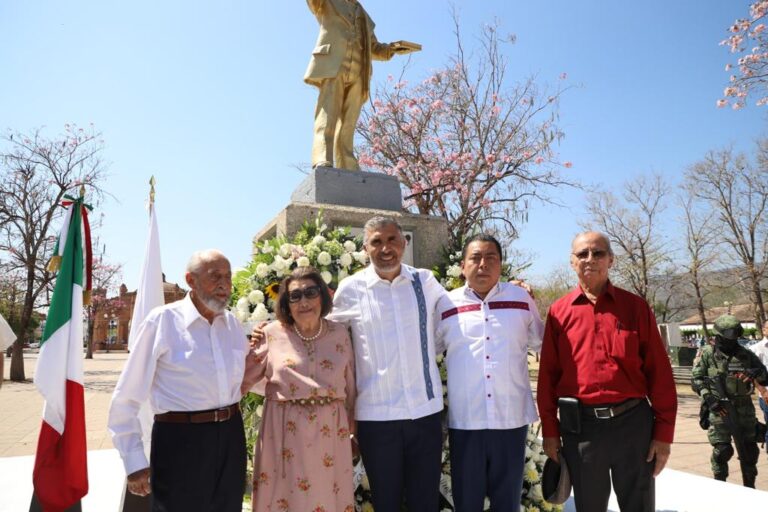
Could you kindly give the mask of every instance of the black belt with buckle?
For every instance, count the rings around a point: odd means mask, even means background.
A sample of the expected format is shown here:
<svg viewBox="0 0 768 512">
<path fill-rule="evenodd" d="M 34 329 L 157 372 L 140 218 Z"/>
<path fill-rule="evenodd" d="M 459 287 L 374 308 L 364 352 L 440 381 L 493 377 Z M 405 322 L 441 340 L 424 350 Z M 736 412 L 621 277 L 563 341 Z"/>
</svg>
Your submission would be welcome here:
<svg viewBox="0 0 768 512">
<path fill-rule="evenodd" d="M 190 412 L 169 412 L 162 414 L 155 415 L 154 420 L 158 422 L 181 423 L 215 423 L 227 421 L 233 417 L 239 410 L 239 402 L 229 406 L 221 408 L 204 411 Z"/>
<path fill-rule="evenodd" d="M 618 404 L 601 406 L 582 406 L 582 410 L 587 418 L 608 419 L 616 417 L 630 410 L 643 402 L 643 399 L 637 398 L 633 398 Z"/>
</svg>

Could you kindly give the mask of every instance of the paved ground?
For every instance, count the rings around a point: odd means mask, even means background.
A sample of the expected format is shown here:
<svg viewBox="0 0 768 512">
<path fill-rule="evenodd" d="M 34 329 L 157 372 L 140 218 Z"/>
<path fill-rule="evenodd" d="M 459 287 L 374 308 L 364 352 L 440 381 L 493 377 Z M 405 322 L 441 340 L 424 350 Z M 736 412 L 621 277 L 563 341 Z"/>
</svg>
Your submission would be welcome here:
<svg viewBox="0 0 768 512">
<path fill-rule="evenodd" d="M 25 368 L 28 382 L 17 383 L 6 380 L 0 390 L 0 457 L 5 457 L 34 454 L 40 425 L 43 402 L 31 381 L 37 359 L 36 354 L 25 354 Z M 106 417 L 111 394 L 127 355 L 123 353 L 95 354 L 94 359 L 85 361 L 85 395 L 88 450 L 110 449 L 112 445 L 106 430 Z M 687 386 L 678 386 L 679 408 L 675 440 L 669 466 L 673 469 L 710 477 L 709 458 L 711 451 L 704 432 L 697 426 L 699 402 Z M 761 450 L 758 468 L 757 489 L 768 490 L 768 456 Z M 738 462 L 735 457 L 731 460 L 729 482 L 741 484 L 741 477 Z M 10 364 L 6 361 L 4 378 L 8 378 Z"/>
</svg>

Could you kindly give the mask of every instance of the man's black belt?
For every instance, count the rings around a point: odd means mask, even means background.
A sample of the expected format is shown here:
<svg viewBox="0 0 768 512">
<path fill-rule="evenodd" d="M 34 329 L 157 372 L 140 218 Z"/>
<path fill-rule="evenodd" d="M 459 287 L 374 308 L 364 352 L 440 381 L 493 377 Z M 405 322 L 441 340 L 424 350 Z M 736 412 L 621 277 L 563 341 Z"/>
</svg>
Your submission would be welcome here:
<svg viewBox="0 0 768 512">
<path fill-rule="evenodd" d="M 633 398 L 620 403 L 612 405 L 594 406 L 582 406 L 582 410 L 586 418 L 608 419 L 616 417 L 630 410 L 643 402 L 643 399 L 637 398 Z"/>
<path fill-rule="evenodd" d="M 187 412 L 169 412 L 162 414 L 155 415 L 153 419 L 157 422 L 180 423 L 191 423 L 195 424 L 204 423 L 215 423 L 227 421 L 235 415 L 239 410 L 239 402 L 229 406 L 221 408 L 203 411 Z"/>
</svg>

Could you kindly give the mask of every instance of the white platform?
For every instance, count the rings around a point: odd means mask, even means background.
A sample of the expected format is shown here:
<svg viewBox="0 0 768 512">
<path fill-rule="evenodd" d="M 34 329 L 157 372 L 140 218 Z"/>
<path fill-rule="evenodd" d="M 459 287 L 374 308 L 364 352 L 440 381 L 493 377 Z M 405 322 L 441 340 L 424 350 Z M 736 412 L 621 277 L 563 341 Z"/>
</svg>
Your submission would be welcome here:
<svg viewBox="0 0 768 512">
<path fill-rule="evenodd" d="M 675 470 L 665 469 L 656 480 L 656 510 L 660 512 L 721 512 L 729 510 L 768 510 L 768 492 L 746 488 L 745 487 Z M 619 512 L 618 504 L 615 496 L 612 492 L 609 502 L 609 512 Z M 572 497 L 564 507 L 564 512 L 576 512 Z"/>
<path fill-rule="evenodd" d="M 657 511 L 670 512 L 721 512 L 725 510 L 768 510 L 768 492 L 750 489 L 683 472 L 665 469 L 657 480 Z M 118 512 L 122 496 L 125 475 L 118 453 L 113 449 L 88 452 L 89 492 L 82 502 L 83 512 Z M 28 512 L 33 489 L 32 484 L 33 456 L 0 458 L 0 512 Z M 613 494 L 609 503 L 609 511 L 614 512 L 620 511 Z M 572 497 L 563 509 L 568 512 L 576 512 Z"/>
<path fill-rule="evenodd" d="M 125 473 L 118 452 L 112 448 L 111 450 L 88 451 L 89 492 L 82 500 L 82 512 L 117 512 L 120 507 L 125 479 Z M 28 512 L 33 492 L 32 475 L 34 464 L 34 456 L 0 458 L 0 512 Z"/>
</svg>

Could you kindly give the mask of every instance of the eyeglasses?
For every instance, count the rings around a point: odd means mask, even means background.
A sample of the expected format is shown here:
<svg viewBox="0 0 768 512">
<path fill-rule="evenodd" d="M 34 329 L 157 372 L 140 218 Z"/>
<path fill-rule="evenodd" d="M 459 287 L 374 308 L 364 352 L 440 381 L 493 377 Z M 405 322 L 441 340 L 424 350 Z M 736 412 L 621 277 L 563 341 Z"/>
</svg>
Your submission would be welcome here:
<svg viewBox="0 0 768 512">
<path fill-rule="evenodd" d="M 572 254 L 579 260 L 588 260 L 590 253 L 593 259 L 600 259 L 606 257 L 609 253 L 605 250 L 584 250 Z"/>
<path fill-rule="evenodd" d="M 288 293 L 288 301 L 291 303 L 296 303 L 301 301 L 302 297 L 304 297 L 310 300 L 319 297 L 321 293 L 321 288 L 317 285 L 313 286 L 310 286 L 303 289 L 297 289 L 293 290 Z"/>
</svg>

